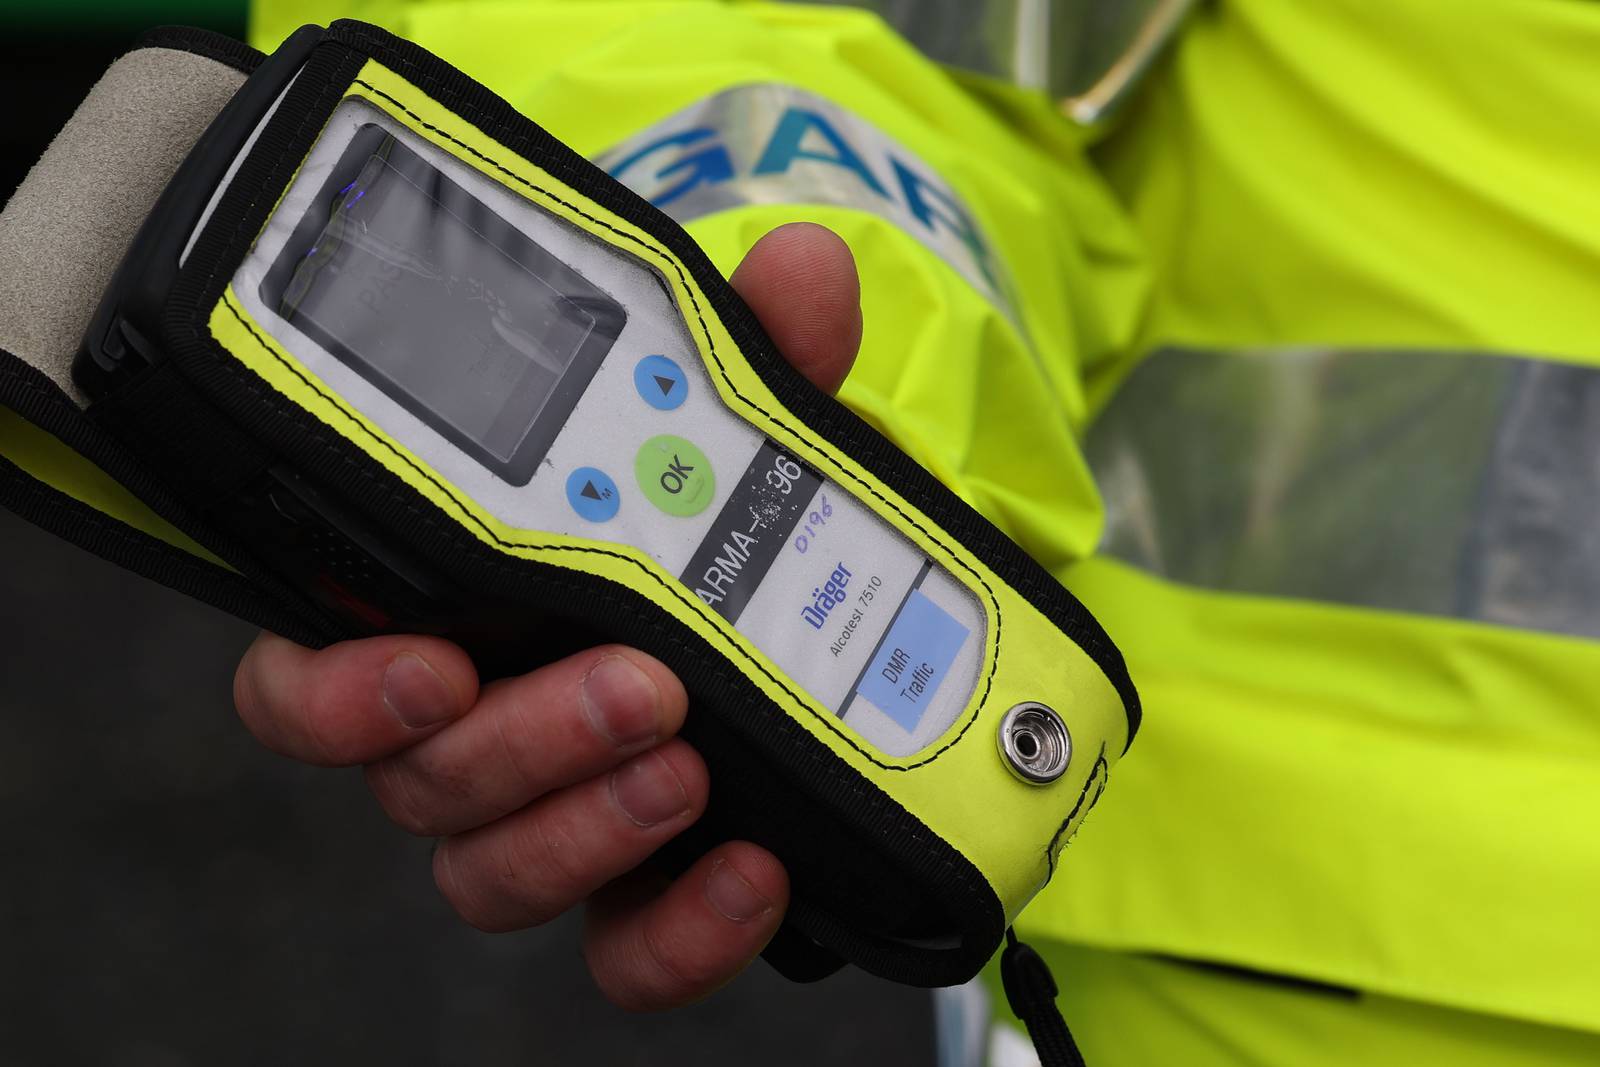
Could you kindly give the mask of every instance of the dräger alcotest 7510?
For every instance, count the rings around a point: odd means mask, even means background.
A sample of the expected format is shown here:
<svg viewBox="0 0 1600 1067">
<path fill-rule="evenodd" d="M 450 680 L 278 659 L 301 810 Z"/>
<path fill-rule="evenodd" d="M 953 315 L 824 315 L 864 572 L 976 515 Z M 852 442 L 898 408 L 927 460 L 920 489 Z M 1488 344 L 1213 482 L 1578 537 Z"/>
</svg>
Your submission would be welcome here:
<svg viewBox="0 0 1600 1067">
<path fill-rule="evenodd" d="M 656 655 L 681 676 L 693 701 L 686 734 L 711 765 L 714 798 L 697 843 L 737 836 L 770 846 L 790 867 L 795 898 L 777 955 L 792 974 L 840 957 L 895 980 L 936 985 L 969 979 L 996 949 L 1009 922 L 1051 875 L 1061 848 L 1096 801 L 1138 724 L 1138 701 L 1117 651 L 1090 615 L 1032 560 L 872 429 L 791 371 L 708 259 L 675 224 L 469 78 L 413 45 L 367 25 L 304 28 L 270 58 L 197 31 L 162 31 L 117 64 L 16 196 L 0 229 L 0 260 L 105 240 L 87 231 L 133 211 L 144 223 L 104 264 L 52 265 L 0 287 L 1 397 L 15 415 L 125 487 L 191 547 L 161 554 L 106 502 L 41 497 L 36 478 L 4 481 L 9 505 L 125 564 L 308 643 L 389 631 L 442 633 L 464 644 L 487 674 L 522 671 L 601 640 L 620 640 Z M 150 169 L 165 183 L 138 199 Z"/>
</svg>

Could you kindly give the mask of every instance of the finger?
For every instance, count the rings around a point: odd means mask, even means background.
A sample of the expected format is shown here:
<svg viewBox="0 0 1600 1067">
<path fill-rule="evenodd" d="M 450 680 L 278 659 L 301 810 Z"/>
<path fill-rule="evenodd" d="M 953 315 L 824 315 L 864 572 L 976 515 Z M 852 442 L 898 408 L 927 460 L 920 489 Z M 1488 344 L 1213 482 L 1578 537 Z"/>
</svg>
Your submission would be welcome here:
<svg viewBox="0 0 1600 1067">
<path fill-rule="evenodd" d="M 656 898 L 642 903 L 626 883 L 597 895 L 587 912 L 584 951 L 591 971 L 602 992 L 617 1005 L 633 1010 L 658 1010 L 690 1003 L 714 992 L 754 960 L 777 931 L 788 903 L 788 875 L 775 857 L 752 843 L 737 842 L 720 846 L 703 857 Z"/>
<path fill-rule="evenodd" d="M 685 742 L 676 739 L 633 758 L 609 774 L 551 794 L 515 814 L 477 830 L 445 839 L 434 853 L 434 878 L 445 898 L 468 923 L 488 933 L 518 929 L 549 921 L 639 864 L 662 845 L 691 824 L 703 812 L 710 783 L 702 760 Z"/>
<path fill-rule="evenodd" d="M 392 636 L 345 642 L 316 652 L 271 634 L 262 634 L 245 654 L 235 675 L 234 694 L 237 709 L 247 728 L 269 749 L 305 762 L 328 766 L 354 765 L 378 759 L 425 738 L 465 712 L 477 697 L 477 675 L 464 651 L 439 638 Z"/>
<path fill-rule="evenodd" d="M 586 651 L 522 676 L 488 685 L 471 713 L 419 744 L 368 767 L 368 783 L 391 819 L 410 832 L 430 836 L 455 833 L 490 823 L 553 790 L 594 777 L 675 734 L 683 722 L 688 700 L 682 685 L 666 667 L 645 654 L 617 645 Z"/>
<path fill-rule="evenodd" d="M 844 381 L 857 354 L 862 334 L 859 281 L 853 256 L 844 240 L 826 228 L 812 223 L 794 223 L 777 228 L 758 240 L 732 275 L 731 283 L 755 314 L 784 357 L 811 382 L 829 393 L 835 392 Z"/>
</svg>

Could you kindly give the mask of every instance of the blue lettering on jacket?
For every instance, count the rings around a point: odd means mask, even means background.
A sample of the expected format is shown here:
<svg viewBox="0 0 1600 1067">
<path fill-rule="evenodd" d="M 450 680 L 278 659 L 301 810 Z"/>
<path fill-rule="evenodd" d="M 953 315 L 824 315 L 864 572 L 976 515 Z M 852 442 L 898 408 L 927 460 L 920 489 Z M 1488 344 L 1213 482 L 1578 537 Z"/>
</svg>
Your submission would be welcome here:
<svg viewBox="0 0 1600 1067">
<path fill-rule="evenodd" d="M 924 163 L 863 119 L 808 91 L 776 83 L 733 87 L 683 109 L 602 156 L 597 161 L 615 177 L 682 222 L 738 206 L 762 203 L 824 203 L 872 212 L 896 224 L 940 256 L 1016 321 L 1004 275 L 984 234 L 961 198 Z"/>
</svg>

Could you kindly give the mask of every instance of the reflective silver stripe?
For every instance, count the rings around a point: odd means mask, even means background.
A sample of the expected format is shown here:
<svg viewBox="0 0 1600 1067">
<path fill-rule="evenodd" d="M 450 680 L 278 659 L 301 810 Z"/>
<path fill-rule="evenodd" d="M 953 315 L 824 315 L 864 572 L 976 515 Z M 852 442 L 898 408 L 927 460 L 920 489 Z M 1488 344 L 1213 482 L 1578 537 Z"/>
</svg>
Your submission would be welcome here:
<svg viewBox="0 0 1600 1067">
<path fill-rule="evenodd" d="M 870 212 L 892 222 L 944 260 L 1014 321 L 1018 321 L 1003 266 L 968 206 L 930 166 L 868 122 L 816 94 L 785 84 L 761 83 L 733 87 L 688 106 L 599 156 L 595 162 L 680 222 L 749 204 L 821 203 Z"/>
<path fill-rule="evenodd" d="M 1233 353 L 1166 348 L 1138 366 L 1091 428 L 1087 451 L 1108 508 L 1102 551 L 1156 574 L 1201 587 L 1444 616 L 1589 638 L 1600 638 L 1600 370 L 1535 359 L 1442 352 L 1302 350 Z"/>
<path fill-rule="evenodd" d="M 820 0 L 873 10 L 923 53 L 938 62 L 1047 91 L 1062 101 L 1064 112 L 1088 125 L 1120 103 L 1194 5 L 1194 0 Z"/>
</svg>

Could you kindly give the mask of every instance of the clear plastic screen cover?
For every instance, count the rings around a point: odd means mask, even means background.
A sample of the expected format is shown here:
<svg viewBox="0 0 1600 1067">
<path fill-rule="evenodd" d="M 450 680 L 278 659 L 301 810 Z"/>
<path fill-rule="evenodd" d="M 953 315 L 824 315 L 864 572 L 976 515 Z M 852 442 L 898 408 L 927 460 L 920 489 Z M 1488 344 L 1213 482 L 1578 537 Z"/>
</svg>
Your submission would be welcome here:
<svg viewBox="0 0 1600 1067">
<path fill-rule="evenodd" d="M 378 126 L 369 123 L 358 130 L 260 287 L 264 302 L 424 421 L 513 484 L 526 484 L 624 323 L 625 310 Z"/>
</svg>

